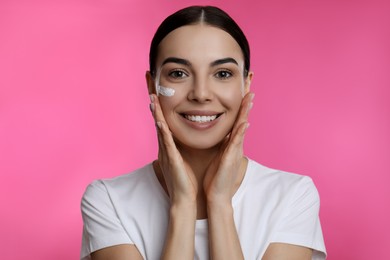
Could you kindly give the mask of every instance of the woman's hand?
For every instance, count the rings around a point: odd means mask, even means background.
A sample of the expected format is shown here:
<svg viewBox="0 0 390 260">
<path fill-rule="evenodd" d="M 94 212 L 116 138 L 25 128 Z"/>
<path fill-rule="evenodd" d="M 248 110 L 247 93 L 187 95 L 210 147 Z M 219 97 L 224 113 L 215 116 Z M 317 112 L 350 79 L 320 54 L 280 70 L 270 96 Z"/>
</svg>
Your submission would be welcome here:
<svg viewBox="0 0 390 260">
<path fill-rule="evenodd" d="M 198 190 L 196 178 L 190 168 L 184 161 L 180 153 L 177 149 L 171 133 L 163 115 L 157 96 L 152 93 L 150 107 L 155 120 L 158 137 L 159 148 L 158 157 L 158 163 L 162 173 L 171 202 L 170 217 L 165 241 L 165 245 L 161 257 L 162 260 L 169 259 L 194 259 L 195 230 L 196 214 L 196 199 Z"/>
<path fill-rule="evenodd" d="M 243 99 L 239 112 L 231 132 L 221 145 L 219 153 L 209 166 L 205 177 L 203 185 L 207 200 L 208 206 L 210 208 L 211 204 L 226 205 L 230 205 L 233 196 L 241 181 L 242 175 L 239 173 L 244 173 L 245 169 L 245 160 L 243 160 L 243 144 L 245 132 L 249 125 L 248 122 L 248 114 L 253 104 L 252 101 L 255 94 L 248 92 Z"/>
<path fill-rule="evenodd" d="M 196 179 L 191 169 L 184 161 L 174 142 L 172 135 L 166 122 L 158 99 L 155 94 L 150 95 L 151 103 L 150 107 L 155 121 L 158 137 L 159 150 L 158 153 L 158 163 L 163 175 L 165 182 L 171 201 L 172 205 L 182 205 L 182 203 L 187 203 L 196 204 L 196 200 L 198 188 Z"/>
<path fill-rule="evenodd" d="M 244 174 L 246 165 L 243 155 L 243 142 L 245 133 L 248 126 L 247 122 L 249 111 L 252 106 L 253 93 L 249 93 L 243 98 L 239 112 L 230 134 L 221 145 L 217 158 L 212 162 L 207 171 L 203 185 L 207 200 L 207 206 L 209 229 L 210 259 L 244 259 L 233 216 L 234 212 L 232 204 L 232 198 L 240 184 Z"/>
</svg>

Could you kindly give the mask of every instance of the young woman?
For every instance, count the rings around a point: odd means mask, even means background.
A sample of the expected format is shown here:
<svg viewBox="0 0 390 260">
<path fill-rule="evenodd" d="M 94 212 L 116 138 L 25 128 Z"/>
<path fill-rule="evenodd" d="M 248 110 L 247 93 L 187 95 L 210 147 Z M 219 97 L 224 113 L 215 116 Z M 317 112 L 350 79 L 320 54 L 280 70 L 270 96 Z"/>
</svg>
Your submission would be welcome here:
<svg viewBox="0 0 390 260">
<path fill-rule="evenodd" d="M 132 173 L 107 180 L 96 181 L 89 185 L 82 199 L 82 210 L 84 225 L 81 259 L 149 259 L 299 259 L 325 259 L 325 249 L 318 215 L 320 199 L 311 178 L 267 168 L 245 157 L 243 151 L 243 142 L 248 123 L 248 114 L 252 106 L 253 94 L 249 90 L 253 74 L 250 70 L 249 45 L 240 28 L 226 13 L 215 7 L 192 6 L 181 10 L 168 17 L 159 27 L 151 43 L 150 56 L 150 70 L 145 74 L 151 101 L 150 108 L 156 124 L 159 147 L 158 160 Z"/>
</svg>

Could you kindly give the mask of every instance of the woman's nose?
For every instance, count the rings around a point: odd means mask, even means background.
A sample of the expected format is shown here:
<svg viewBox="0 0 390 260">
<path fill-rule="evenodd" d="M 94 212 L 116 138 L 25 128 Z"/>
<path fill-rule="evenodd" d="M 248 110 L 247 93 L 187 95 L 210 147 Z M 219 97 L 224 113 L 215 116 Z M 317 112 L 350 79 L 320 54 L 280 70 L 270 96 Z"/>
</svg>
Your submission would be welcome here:
<svg viewBox="0 0 390 260">
<path fill-rule="evenodd" d="M 195 101 L 201 103 L 206 103 L 211 101 L 213 97 L 213 94 L 209 85 L 206 81 L 195 81 L 189 93 L 188 94 L 188 99 L 192 101 Z"/>
</svg>

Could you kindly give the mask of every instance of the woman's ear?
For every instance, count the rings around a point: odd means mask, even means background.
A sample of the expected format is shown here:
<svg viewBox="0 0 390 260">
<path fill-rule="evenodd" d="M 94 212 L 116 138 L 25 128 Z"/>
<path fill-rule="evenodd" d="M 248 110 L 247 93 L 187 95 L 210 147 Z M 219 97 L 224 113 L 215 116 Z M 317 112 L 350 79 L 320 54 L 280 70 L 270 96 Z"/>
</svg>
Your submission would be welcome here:
<svg viewBox="0 0 390 260">
<path fill-rule="evenodd" d="M 254 73 L 251 71 L 249 71 L 247 77 L 245 78 L 244 87 L 244 95 L 245 95 L 250 91 L 250 87 Z"/>
<path fill-rule="evenodd" d="M 149 95 L 150 94 L 156 94 L 154 79 L 151 74 L 150 71 L 146 71 L 146 72 L 145 76 L 148 90 Z"/>
</svg>

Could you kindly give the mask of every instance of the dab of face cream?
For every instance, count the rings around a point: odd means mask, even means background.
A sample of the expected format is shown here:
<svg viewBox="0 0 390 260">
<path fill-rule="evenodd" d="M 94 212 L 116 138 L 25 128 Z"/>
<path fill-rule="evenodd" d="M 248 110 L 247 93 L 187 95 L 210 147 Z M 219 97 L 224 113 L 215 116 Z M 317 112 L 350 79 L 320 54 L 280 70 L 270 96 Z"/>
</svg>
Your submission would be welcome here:
<svg viewBox="0 0 390 260">
<path fill-rule="evenodd" d="M 160 94 L 164 96 L 169 97 L 173 96 L 175 92 L 175 90 L 171 88 L 162 86 L 160 85 L 158 85 L 157 90 L 158 94 Z"/>
</svg>

